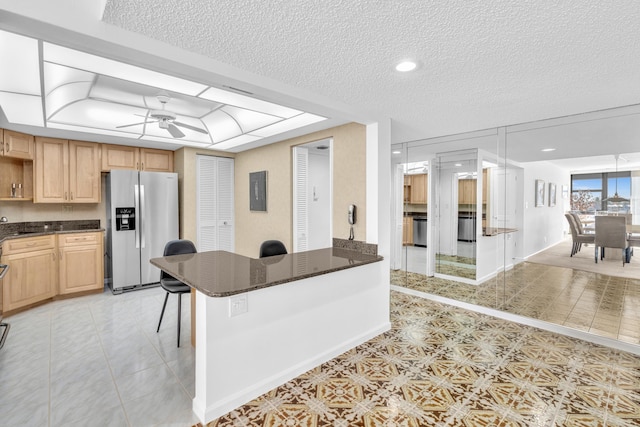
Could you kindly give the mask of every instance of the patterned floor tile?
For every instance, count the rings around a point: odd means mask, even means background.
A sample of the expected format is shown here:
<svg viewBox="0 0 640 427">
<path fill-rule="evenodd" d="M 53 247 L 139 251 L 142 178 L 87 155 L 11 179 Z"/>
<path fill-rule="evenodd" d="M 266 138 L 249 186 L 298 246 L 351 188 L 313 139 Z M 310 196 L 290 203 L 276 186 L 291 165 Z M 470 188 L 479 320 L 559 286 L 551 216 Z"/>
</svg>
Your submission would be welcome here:
<svg viewBox="0 0 640 427">
<path fill-rule="evenodd" d="M 439 426 L 493 427 L 498 426 L 611 426 L 626 427 L 640 425 L 640 358 L 634 355 L 409 295 L 392 291 L 391 302 L 391 330 L 294 379 L 251 402 L 212 422 L 208 426 L 260 427 L 267 426 L 342 427 Z"/>
</svg>

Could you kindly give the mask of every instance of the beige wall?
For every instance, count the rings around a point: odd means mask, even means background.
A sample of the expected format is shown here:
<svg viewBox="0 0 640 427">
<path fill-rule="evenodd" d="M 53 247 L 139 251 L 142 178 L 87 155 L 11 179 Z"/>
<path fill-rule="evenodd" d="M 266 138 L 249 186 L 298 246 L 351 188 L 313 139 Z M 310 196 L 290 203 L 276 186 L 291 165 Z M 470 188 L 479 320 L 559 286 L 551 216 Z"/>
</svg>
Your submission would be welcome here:
<svg viewBox="0 0 640 427">
<path fill-rule="evenodd" d="M 235 158 L 235 252 L 246 256 L 257 257 L 260 243 L 265 240 L 276 239 L 283 241 L 288 249 L 292 250 L 292 146 L 333 137 L 333 190 L 334 194 L 333 237 L 349 238 L 349 225 L 346 220 L 348 204 L 358 205 L 357 220 L 354 230 L 356 240 L 365 240 L 366 208 L 366 172 L 365 168 L 366 127 L 358 124 L 348 124 L 342 126 L 299 137 L 232 155 L 228 153 L 184 148 L 176 151 L 174 157 L 175 170 L 179 175 L 180 201 L 180 234 L 182 238 L 196 241 L 196 155 L 201 154 Z M 267 170 L 267 212 L 253 212 L 249 210 L 249 172 Z"/>
<path fill-rule="evenodd" d="M 357 221 L 354 230 L 356 240 L 365 240 L 366 211 L 365 207 L 366 183 L 365 157 L 366 127 L 358 124 L 348 124 L 341 126 L 239 153 L 235 157 L 235 199 L 236 237 L 235 248 L 237 253 L 257 258 L 261 241 L 272 239 L 277 239 L 284 242 L 288 250 L 292 252 L 292 146 L 333 137 L 333 237 L 349 238 L 349 225 L 347 221 L 347 205 L 354 204 L 358 206 Z M 253 212 L 249 210 L 249 172 L 267 170 L 267 212 Z"/>
</svg>

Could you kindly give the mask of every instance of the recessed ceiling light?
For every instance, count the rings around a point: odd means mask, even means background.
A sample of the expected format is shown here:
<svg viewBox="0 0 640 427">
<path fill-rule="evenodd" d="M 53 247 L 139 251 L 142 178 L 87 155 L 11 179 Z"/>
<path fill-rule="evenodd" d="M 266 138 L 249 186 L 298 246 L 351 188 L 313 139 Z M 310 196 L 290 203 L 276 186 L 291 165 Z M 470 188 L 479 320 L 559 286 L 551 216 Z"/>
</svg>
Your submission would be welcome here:
<svg viewBox="0 0 640 427">
<path fill-rule="evenodd" d="M 407 72 L 416 69 L 417 65 L 417 63 L 413 61 L 402 61 L 396 65 L 395 69 L 400 72 Z"/>
<path fill-rule="evenodd" d="M 540 151 L 546 152 L 549 152 L 557 150 L 554 148 L 545 148 Z"/>
<path fill-rule="evenodd" d="M 460 163 L 456 163 L 455 165 L 456 167 L 460 167 L 463 165 Z"/>
<path fill-rule="evenodd" d="M 395 150 L 396 151 L 392 151 L 392 154 L 401 154 L 401 151 Z"/>
</svg>

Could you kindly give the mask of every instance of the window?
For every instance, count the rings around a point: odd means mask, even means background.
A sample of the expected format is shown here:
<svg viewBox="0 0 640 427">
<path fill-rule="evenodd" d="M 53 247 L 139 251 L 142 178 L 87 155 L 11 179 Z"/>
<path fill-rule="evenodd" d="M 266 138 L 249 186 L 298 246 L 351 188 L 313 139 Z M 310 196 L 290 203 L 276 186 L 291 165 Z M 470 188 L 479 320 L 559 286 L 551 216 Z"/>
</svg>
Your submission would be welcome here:
<svg viewBox="0 0 640 427">
<path fill-rule="evenodd" d="M 572 175 L 571 180 L 571 210 L 578 211 L 584 213 L 595 213 L 595 211 L 605 210 L 623 212 L 629 212 L 629 202 L 615 202 L 607 199 L 614 196 L 616 193 L 621 197 L 629 199 L 631 194 L 631 182 L 630 171 L 622 172 L 579 174 Z"/>
</svg>

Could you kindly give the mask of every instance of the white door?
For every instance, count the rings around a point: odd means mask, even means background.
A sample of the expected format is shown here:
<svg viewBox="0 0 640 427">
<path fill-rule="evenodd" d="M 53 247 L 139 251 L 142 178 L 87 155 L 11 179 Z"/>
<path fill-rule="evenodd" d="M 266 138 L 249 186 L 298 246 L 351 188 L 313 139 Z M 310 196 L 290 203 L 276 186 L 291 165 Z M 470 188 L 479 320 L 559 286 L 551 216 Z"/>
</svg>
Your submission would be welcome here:
<svg viewBox="0 0 640 427">
<path fill-rule="evenodd" d="M 293 180 L 294 178 L 293 189 L 293 252 L 308 251 L 308 177 L 309 167 L 308 148 L 297 146 L 293 148 Z"/>
<path fill-rule="evenodd" d="M 199 252 L 217 250 L 234 251 L 234 159 L 211 156 L 198 155 L 196 165 L 197 184 L 197 198 L 196 202 L 197 216 L 197 240 L 196 245 Z"/>
</svg>

